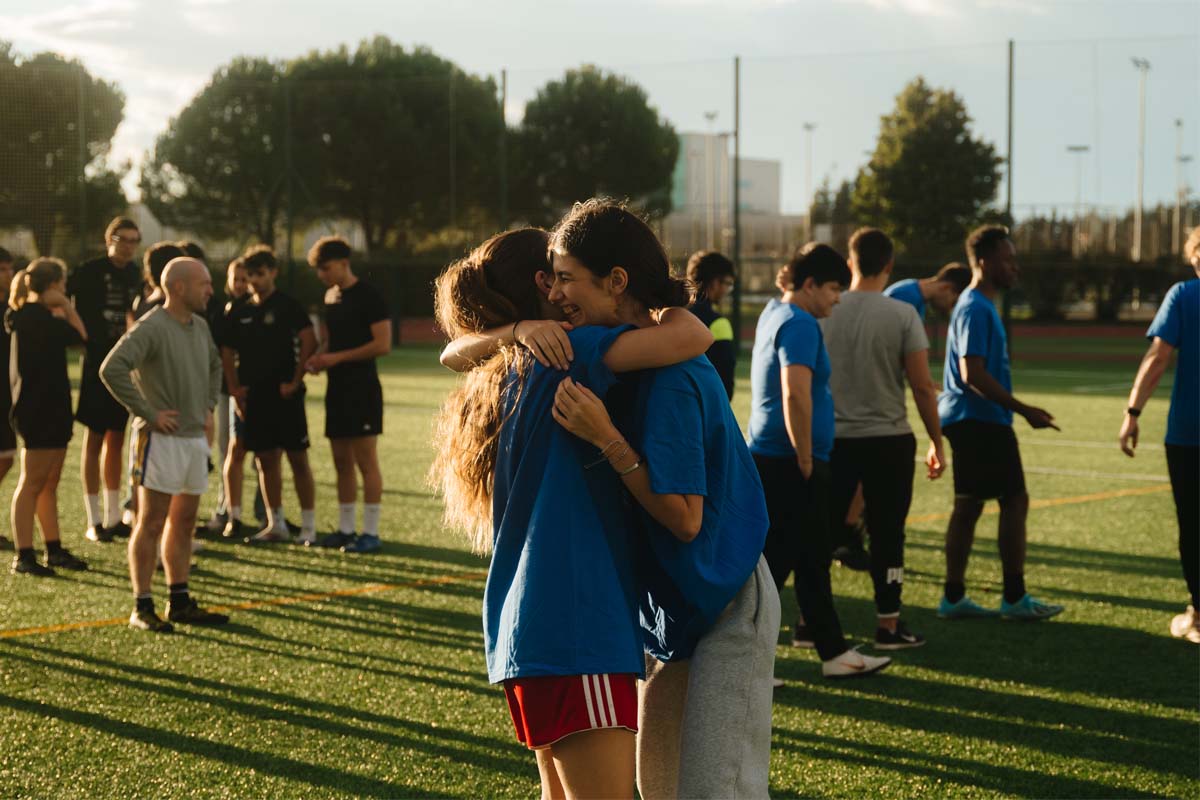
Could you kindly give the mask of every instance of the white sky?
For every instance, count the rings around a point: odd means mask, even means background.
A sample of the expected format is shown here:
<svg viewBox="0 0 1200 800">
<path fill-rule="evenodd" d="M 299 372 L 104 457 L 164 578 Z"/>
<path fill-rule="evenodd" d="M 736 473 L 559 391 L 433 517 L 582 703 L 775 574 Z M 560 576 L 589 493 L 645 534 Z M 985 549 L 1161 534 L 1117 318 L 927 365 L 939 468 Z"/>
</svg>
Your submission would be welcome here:
<svg viewBox="0 0 1200 800">
<path fill-rule="evenodd" d="M 115 156 L 138 162 L 168 121 L 204 84 L 215 69 L 239 54 L 284 58 L 384 34 L 405 46 L 424 45 L 476 75 L 509 71 L 509 119 L 519 121 L 523 105 L 543 83 L 582 63 L 594 63 L 640 82 L 659 111 L 681 131 L 707 131 L 704 112 L 717 110 L 716 131 L 732 126 L 732 57 L 742 55 L 742 155 L 783 161 L 783 210 L 796 213 L 806 205 L 802 121 L 817 122 L 813 144 L 814 184 L 826 173 L 836 180 L 852 176 L 874 144 L 879 116 L 888 112 L 899 89 L 916 74 L 963 95 L 978 130 L 1005 152 L 1006 39 L 1017 40 L 1014 200 L 1018 213 L 1053 203 L 1067 210 L 1075 201 L 1078 162 L 1064 151 L 1068 143 L 1092 146 L 1081 167 L 1084 202 L 1126 207 L 1134 200 L 1138 78 L 1129 58 L 1143 56 L 1152 62 L 1147 95 L 1146 202 L 1173 200 L 1176 183 L 1176 119 L 1183 119 L 1184 153 L 1198 157 L 1185 168 L 1185 179 L 1196 188 L 1200 180 L 1200 0 L 608 0 L 604 2 L 513 0 L 506 2 L 363 0 L 265 2 L 259 0 L 4 0 L 0 8 L 0 35 L 25 55 L 48 49 L 81 59 L 93 73 L 118 83 L 127 95 L 126 116 L 115 141 Z"/>
</svg>

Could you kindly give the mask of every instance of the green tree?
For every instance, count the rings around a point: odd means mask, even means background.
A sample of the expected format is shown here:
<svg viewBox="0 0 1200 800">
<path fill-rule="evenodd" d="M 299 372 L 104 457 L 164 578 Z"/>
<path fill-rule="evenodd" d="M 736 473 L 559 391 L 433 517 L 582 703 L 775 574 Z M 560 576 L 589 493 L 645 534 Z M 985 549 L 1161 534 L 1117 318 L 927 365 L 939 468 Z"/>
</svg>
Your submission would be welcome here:
<svg viewBox="0 0 1200 800">
<path fill-rule="evenodd" d="M 597 195 L 628 198 L 651 214 L 664 214 L 670 211 L 670 183 L 680 144 L 673 127 L 649 104 L 645 92 L 633 82 L 590 66 L 568 71 L 561 80 L 548 82 L 526 106 L 524 120 L 515 138 L 516 164 L 515 190 L 517 215 L 539 223 L 551 222 L 573 203 Z"/>
<path fill-rule="evenodd" d="M 0 108 L 4 109 L 3 134 L 0 138 L 0 227 L 29 229 L 39 254 L 65 253 L 70 245 L 93 239 L 98 246 L 107 220 L 127 207 L 127 201 L 120 188 L 121 172 L 108 163 L 112 138 L 123 116 L 124 96 L 115 85 L 92 77 L 81 63 L 46 52 L 19 60 L 8 43 L 0 42 Z"/>
<path fill-rule="evenodd" d="M 306 189 L 305 215 L 353 219 L 363 228 L 369 249 L 396 248 L 411 250 L 415 242 L 445 228 L 483 222 L 494 229 L 498 199 L 499 173 L 495 162 L 503 123 L 496 85 L 491 79 L 472 76 L 425 48 L 407 50 L 383 36 L 363 42 L 352 52 L 345 48 L 323 53 L 314 52 L 289 64 L 286 76 L 293 86 L 293 123 L 298 159 L 309 165 L 312 175 Z"/>
<path fill-rule="evenodd" d="M 1002 162 L 992 144 L 971 135 L 969 115 L 962 100 L 952 91 L 930 88 L 920 76 L 908 84 L 897 97 L 895 110 L 882 118 L 878 142 L 869 163 L 857 175 L 852 200 L 852 210 L 860 222 L 880 227 L 896 239 L 898 247 L 911 254 L 932 255 L 959 248 L 968 229 L 983 217 L 997 190 Z"/>
<path fill-rule="evenodd" d="M 144 202 L 162 223 L 212 238 L 241 238 L 248 232 L 262 242 L 273 245 L 284 201 L 285 157 L 285 102 L 280 65 L 263 59 L 240 58 L 219 69 L 200 93 L 170 122 L 143 166 L 140 184 Z"/>
</svg>

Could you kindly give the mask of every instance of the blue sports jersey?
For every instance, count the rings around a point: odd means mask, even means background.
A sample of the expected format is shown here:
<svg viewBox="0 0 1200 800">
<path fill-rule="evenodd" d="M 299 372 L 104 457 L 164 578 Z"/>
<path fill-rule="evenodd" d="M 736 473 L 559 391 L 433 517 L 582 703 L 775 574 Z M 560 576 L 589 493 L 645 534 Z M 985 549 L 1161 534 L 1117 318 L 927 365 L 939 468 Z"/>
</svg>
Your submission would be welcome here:
<svg viewBox="0 0 1200 800">
<path fill-rule="evenodd" d="M 494 683 L 517 677 L 611 673 L 643 674 L 644 664 L 633 575 L 631 518 L 621 482 L 610 467 L 585 470 L 584 465 L 597 459 L 596 448 L 568 432 L 551 417 L 554 394 L 565 374 L 603 397 L 616 380 L 601 360 L 616 337 L 629 327 L 611 329 L 591 326 L 568 332 L 575 358 L 568 373 L 533 365 L 522 387 L 512 382 L 506 393 L 495 475 L 493 503 L 494 548 L 483 600 L 484 631 L 489 680 Z"/>
<path fill-rule="evenodd" d="M 687 544 L 679 540 L 642 509 L 638 515 L 643 533 L 638 537 L 641 614 L 644 646 L 652 655 L 664 661 L 690 658 L 700 638 L 709 630 L 753 572 L 763 550 L 768 521 L 762 485 L 719 376 L 706 357 L 642 374 L 629 430 L 634 447 L 642 455 L 654 493 L 698 495 L 704 497 L 702 525 L 697 537 Z"/>
<path fill-rule="evenodd" d="M 948 329 L 942 393 L 939 397 L 939 413 L 942 426 L 969 419 L 1011 426 L 1013 417 L 1012 411 L 983 397 L 968 386 L 961 376 L 960 358 L 966 356 L 983 356 L 987 372 L 1011 394 L 1012 386 L 1006 335 L 1002 321 L 993 302 L 972 286 L 962 293 L 952 312 Z"/>
<path fill-rule="evenodd" d="M 830 364 L 820 327 L 812 315 L 795 305 L 772 299 L 763 310 L 757 325 L 751 365 L 752 398 L 748 440 L 750 452 L 770 457 L 795 457 L 795 451 L 786 429 L 783 410 L 781 367 L 803 365 L 812 369 L 812 443 L 814 459 L 828 461 L 833 444 L 835 423 L 833 399 L 829 386 Z"/>
<path fill-rule="evenodd" d="M 1200 329 L 1200 280 L 1193 279 L 1175 284 L 1168 292 L 1159 308 L 1146 336 L 1151 339 L 1157 337 L 1178 350 L 1165 442 L 1170 445 L 1200 446 Z"/>
<path fill-rule="evenodd" d="M 921 291 L 919 281 L 914 279 L 905 279 L 892 284 L 883 291 L 885 295 L 912 305 L 916 310 L 919 317 L 924 320 L 926 304 L 925 299 Z"/>
</svg>

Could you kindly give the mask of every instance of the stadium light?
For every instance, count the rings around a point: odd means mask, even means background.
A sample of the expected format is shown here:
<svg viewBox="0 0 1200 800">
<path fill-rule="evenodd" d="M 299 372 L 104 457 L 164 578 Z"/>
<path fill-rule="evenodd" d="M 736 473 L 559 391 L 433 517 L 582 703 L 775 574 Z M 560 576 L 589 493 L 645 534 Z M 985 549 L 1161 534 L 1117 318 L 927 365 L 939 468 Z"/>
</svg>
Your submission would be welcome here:
<svg viewBox="0 0 1200 800">
<path fill-rule="evenodd" d="M 1132 57 L 1132 65 L 1139 71 L 1139 90 L 1138 141 L 1136 179 L 1136 194 L 1132 254 L 1132 260 L 1136 263 L 1141 262 L 1142 248 L 1142 225 L 1143 203 L 1144 167 L 1145 133 L 1145 100 L 1147 75 L 1151 65 L 1146 58 Z"/>
</svg>

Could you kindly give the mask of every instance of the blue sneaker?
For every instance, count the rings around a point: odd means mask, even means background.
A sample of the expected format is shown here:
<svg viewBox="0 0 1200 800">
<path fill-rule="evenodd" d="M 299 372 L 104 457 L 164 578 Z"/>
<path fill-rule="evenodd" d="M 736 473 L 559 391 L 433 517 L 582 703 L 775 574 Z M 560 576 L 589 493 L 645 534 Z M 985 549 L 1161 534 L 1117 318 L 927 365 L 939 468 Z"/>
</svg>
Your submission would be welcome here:
<svg viewBox="0 0 1200 800">
<path fill-rule="evenodd" d="M 999 613 L 1005 620 L 1024 620 L 1028 621 L 1049 619 L 1064 611 L 1064 606 L 1056 604 L 1045 603 L 1036 599 L 1027 592 L 1018 602 L 1012 603 L 1002 600 Z"/>
<path fill-rule="evenodd" d="M 965 596 L 956 602 L 952 603 L 943 596 L 938 606 L 937 617 L 945 619 L 990 618 L 999 616 L 1000 612 L 980 606 L 969 598 Z"/>
<path fill-rule="evenodd" d="M 340 549 L 344 553 L 356 553 L 361 554 L 377 552 L 382 549 L 382 542 L 378 536 L 367 534 L 361 534 L 352 542 L 348 543 Z"/>
</svg>

